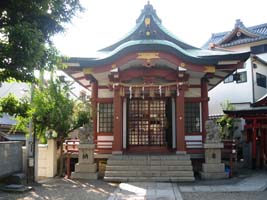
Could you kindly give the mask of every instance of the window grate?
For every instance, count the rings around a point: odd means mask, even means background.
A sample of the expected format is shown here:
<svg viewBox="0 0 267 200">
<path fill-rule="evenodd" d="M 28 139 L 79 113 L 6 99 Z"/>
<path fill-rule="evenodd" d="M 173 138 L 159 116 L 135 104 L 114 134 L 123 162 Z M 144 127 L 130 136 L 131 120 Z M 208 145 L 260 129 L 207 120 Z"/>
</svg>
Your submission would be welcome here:
<svg viewBox="0 0 267 200">
<path fill-rule="evenodd" d="M 129 145 L 166 145 L 165 133 L 166 119 L 165 115 L 166 109 L 166 104 L 165 100 L 152 100 L 134 99 L 130 99 L 128 106 L 129 111 L 128 120 L 128 141 Z"/>
<path fill-rule="evenodd" d="M 111 103 L 100 103 L 99 106 L 98 114 L 99 116 L 99 132 L 108 133 L 113 132 L 113 104 Z"/>
<path fill-rule="evenodd" d="M 200 104 L 198 103 L 185 103 L 185 129 L 186 133 L 199 133 L 200 131 L 200 123 L 201 125 L 200 118 Z"/>
</svg>

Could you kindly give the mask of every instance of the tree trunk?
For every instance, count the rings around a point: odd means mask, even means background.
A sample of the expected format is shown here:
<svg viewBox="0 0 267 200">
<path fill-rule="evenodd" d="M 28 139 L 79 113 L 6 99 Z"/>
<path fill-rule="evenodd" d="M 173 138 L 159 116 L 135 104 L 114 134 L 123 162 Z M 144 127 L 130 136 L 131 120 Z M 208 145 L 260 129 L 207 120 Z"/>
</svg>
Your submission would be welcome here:
<svg viewBox="0 0 267 200">
<path fill-rule="evenodd" d="M 60 156 L 59 171 L 59 176 L 62 177 L 63 176 L 63 172 L 64 160 L 63 145 L 64 139 L 63 137 L 60 137 Z"/>
</svg>

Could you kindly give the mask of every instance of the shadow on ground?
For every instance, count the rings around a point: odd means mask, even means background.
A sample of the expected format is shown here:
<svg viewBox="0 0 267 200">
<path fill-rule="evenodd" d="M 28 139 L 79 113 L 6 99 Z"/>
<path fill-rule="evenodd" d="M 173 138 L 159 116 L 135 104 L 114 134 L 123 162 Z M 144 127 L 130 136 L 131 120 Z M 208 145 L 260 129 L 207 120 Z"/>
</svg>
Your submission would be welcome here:
<svg viewBox="0 0 267 200">
<path fill-rule="evenodd" d="M 82 181 L 72 180 L 61 178 L 55 178 L 51 179 L 48 179 L 41 181 L 37 184 L 33 186 L 33 190 L 25 193 L 9 193 L 0 191 L 0 200 L 41 200 L 90 200 L 101 200 L 107 199 L 110 195 L 116 189 L 117 185 L 115 184 L 103 182 L 102 180 L 90 181 Z"/>
</svg>

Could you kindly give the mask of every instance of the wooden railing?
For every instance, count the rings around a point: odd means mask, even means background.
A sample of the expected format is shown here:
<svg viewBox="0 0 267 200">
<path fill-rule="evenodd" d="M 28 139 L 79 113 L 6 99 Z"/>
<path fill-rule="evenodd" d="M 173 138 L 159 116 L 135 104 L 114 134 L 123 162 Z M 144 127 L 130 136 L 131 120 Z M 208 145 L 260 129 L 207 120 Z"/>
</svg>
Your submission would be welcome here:
<svg viewBox="0 0 267 200">
<path fill-rule="evenodd" d="M 112 140 L 95 140 L 95 153 L 111 153 L 112 151 Z M 78 147 L 80 140 L 76 139 L 72 139 L 70 140 L 66 140 L 65 143 L 65 147 L 66 153 L 70 154 L 74 153 L 78 153 Z"/>
</svg>

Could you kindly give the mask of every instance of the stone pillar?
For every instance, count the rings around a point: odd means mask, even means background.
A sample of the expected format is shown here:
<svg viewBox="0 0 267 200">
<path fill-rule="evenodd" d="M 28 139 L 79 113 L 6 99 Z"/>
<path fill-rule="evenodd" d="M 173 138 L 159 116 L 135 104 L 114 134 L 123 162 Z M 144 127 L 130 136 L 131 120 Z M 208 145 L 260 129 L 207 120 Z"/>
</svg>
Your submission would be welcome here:
<svg viewBox="0 0 267 200">
<path fill-rule="evenodd" d="M 97 167 L 95 162 L 94 161 L 94 151 L 95 145 L 93 144 L 80 144 L 79 146 L 78 144 L 79 151 L 79 155 L 78 162 L 79 163 L 75 164 L 75 172 L 72 172 L 71 177 L 71 178 L 78 179 L 89 179 L 96 180 L 97 178 Z"/>
<path fill-rule="evenodd" d="M 98 178 L 96 162 L 95 164 L 94 159 L 94 154 L 95 144 L 93 144 L 93 135 L 92 137 L 93 129 L 92 124 L 88 124 L 90 126 L 86 125 L 83 127 L 79 128 L 79 132 L 78 135 L 80 140 L 80 144 L 78 145 L 79 153 L 78 162 L 75 166 L 75 172 L 72 172 L 71 177 L 71 178 L 78 179 L 88 179 L 95 180 Z"/>
<path fill-rule="evenodd" d="M 203 162 L 201 175 L 202 179 L 219 179 L 228 178 L 228 174 L 225 171 L 225 167 L 224 163 L 221 163 L 221 150 L 223 147 L 224 146 L 223 143 L 212 144 L 206 143 L 204 144 L 205 154 L 205 162 L 204 164 Z"/>
<path fill-rule="evenodd" d="M 229 174 L 225 173 L 225 168 L 224 163 L 221 163 L 221 150 L 224 146 L 220 139 L 218 126 L 211 120 L 207 120 L 205 124 L 205 128 L 207 132 L 206 139 L 204 146 L 205 152 L 205 162 L 204 164 L 203 162 L 201 175 L 202 179 L 220 179 L 227 178 Z"/>
</svg>

